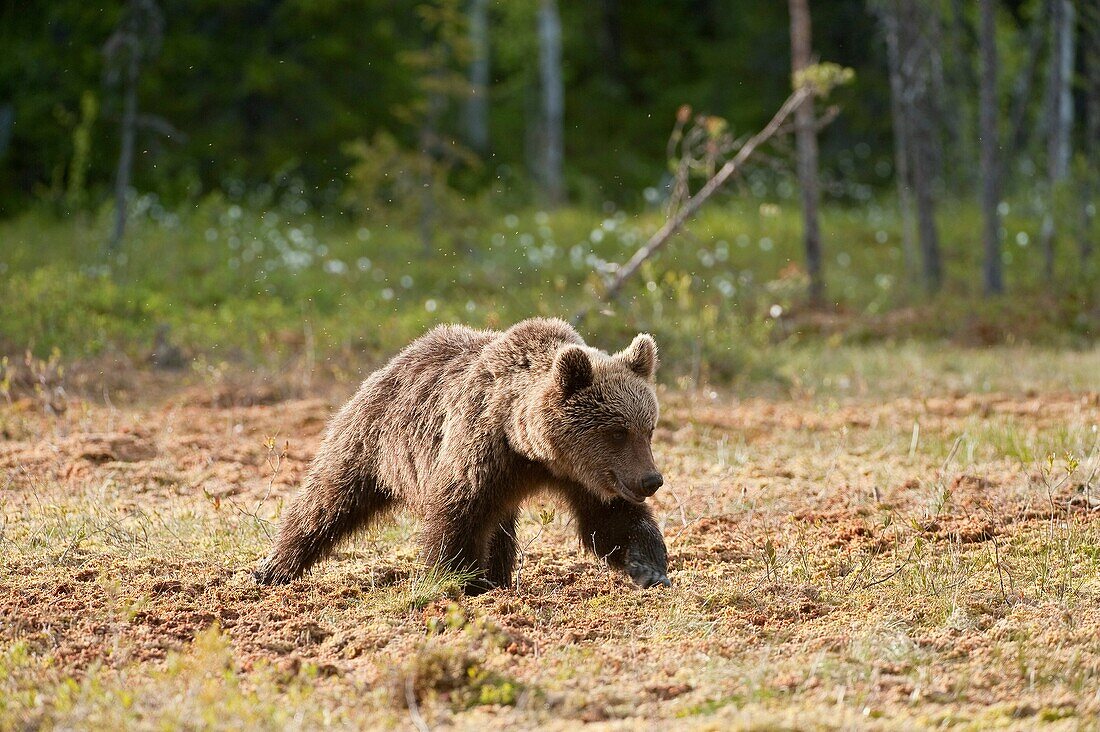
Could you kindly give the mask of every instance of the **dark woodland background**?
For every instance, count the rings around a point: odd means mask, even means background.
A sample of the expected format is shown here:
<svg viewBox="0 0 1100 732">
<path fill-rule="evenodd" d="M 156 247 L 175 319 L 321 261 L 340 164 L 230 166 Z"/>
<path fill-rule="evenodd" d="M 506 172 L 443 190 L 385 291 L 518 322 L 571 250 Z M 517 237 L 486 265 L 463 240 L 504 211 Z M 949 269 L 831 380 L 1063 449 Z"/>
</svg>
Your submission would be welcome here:
<svg viewBox="0 0 1100 732">
<path fill-rule="evenodd" d="M 690 276 L 689 291 L 726 293 L 731 312 L 752 319 L 778 303 L 784 310 L 868 317 L 926 303 L 984 343 L 1017 336 L 1042 340 L 1052 333 L 1090 339 L 1095 332 L 1097 305 L 1097 191 L 1100 176 L 1100 2 L 1098 0 L 830 0 L 829 2 L 738 2 L 734 0 L 134 0 L 5 2 L 0 10 L 0 268 L 10 299 L 43 299 L 52 287 L 41 269 L 71 263 L 62 279 L 88 283 L 93 275 L 130 291 L 107 293 L 97 342 L 76 351 L 94 351 L 133 337 L 147 344 L 162 325 L 199 344 L 194 319 L 169 309 L 147 293 L 165 294 L 138 264 L 172 261 L 195 275 L 175 305 L 205 308 L 240 295 L 240 283 L 266 282 L 260 289 L 286 306 L 272 320 L 324 316 L 344 297 L 375 297 L 374 304 L 398 311 L 405 289 L 419 295 L 416 323 L 455 314 L 424 306 L 425 298 L 448 304 L 486 282 L 472 271 L 495 259 L 494 240 L 531 249 L 520 228 L 557 254 L 522 255 L 522 262 L 548 268 L 577 238 L 558 301 L 541 307 L 496 296 L 526 281 L 499 277 L 485 286 L 500 307 L 453 311 L 469 320 L 487 322 L 540 309 L 567 314 L 599 296 L 616 264 L 659 225 L 674 197 L 679 152 L 667 143 L 679 114 L 730 143 L 710 163 L 727 158 L 792 92 L 792 38 L 805 37 L 809 55 L 793 65 L 826 60 L 855 73 L 803 118 L 820 151 L 815 161 L 782 135 L 647 278 L 664 289 L 662 276 Z M 274 258 L 224 256 L 234 241 L 265 239 L 255 228 L 271 212 L 315 247 L 343 252 L 336 265 L 309 251 L 311 266 L 342 277 L 349 263 L 457 256 L 439 273 L 439 284 L 390 288 L 401 279 L 394 263 L 381 282 L 360 288 L 310 283 L 281 290 Z M 14 307 L 1 333 L 7 351 L 39 350 L 83 330 Z M 858 328 L 859 338 L 898 326 L 900 334 L 957 334 L 958 329 L 929 327 L 926 312 Z M 228 284 L 220 273 L 196 302 L 195 285 L 215 268 L 253 262 Z M 714 259 L 741 235 L 760 245 L 757 257 Z M 728 286 L 677 256 L 729 263 Z M 626 216 L 627 229 L 588 235 L 608 215 Z M 780 335 L 833 327 L 810 314 Z M 974 300 L 1013 294 L 985 312 Z M 189 233 L 166 234 L 165 216 Z M 603 252 L 602 237 L 616 238 L 621 248 Z M 709 171 L 692 169 L 696 191 Z M 234 220 L 235 233 L 208 220 Z M 133 334 L 120 324 L 127 319 L 139 324 Z"/>
</svg>

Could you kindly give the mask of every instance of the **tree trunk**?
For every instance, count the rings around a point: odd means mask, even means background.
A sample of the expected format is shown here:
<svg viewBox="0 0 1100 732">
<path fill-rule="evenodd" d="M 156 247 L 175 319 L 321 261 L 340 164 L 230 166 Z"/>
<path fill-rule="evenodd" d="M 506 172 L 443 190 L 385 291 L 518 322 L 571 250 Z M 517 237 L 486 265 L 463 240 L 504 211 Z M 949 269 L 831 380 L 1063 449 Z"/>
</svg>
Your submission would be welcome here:
<svg viewBox="0 0 1100 732">
<path fill-rule="evenodd" d="M 1056 153 L 1057 172 L 1062 180 L 1068 175 L 1072 148 L 1073 100 L 1073 77 L 1074 69 L 1076 16 L 1074 0 L 1061 0 L 1060 5 L 1062 9 L 1059 32 L 1058 53 L 1057 57 L 1059 66 L 1058 83 L 1055 87 L 1057 95 L 1055 121 L 1059 129 L 1057 138 L 1058 146 Z"/>
<path fill-rule="evenodd" d="M 107 83 L 114 85 L 121 76 L 123 104 L 120 126 L 120 149 L 115 182 L 115 219 L 112 233 L 105 245 L 105 253 L 109 258 L 116 252 L 124 236 L 127 218 L 127 197 L 131 187 L 136 132 L 143 119 L 138 114 L 137 92 L 142 64 L 156 53 L 163 37 L 163 17 L 155 0 L 130 0 L 118 25 L 103 47 L 107 70 Z"/>
<path fill-rule="evenodd" d="M 600 55 L 604 73 L 618 85 L 626 86 L 628 80 L 624 79 L 622 60 L 622 32 L 620 0 L 600 0 L 599 4 L 600 16 L 600 26 L 599 41 Z"/>
<path fill-rule="evenodd" d="M 488 91 L 490 83 L 490 69 L 488 19 L 488 0 L 471 0 L 469 11 L 469 40 L 473 56 L 470 64 L 469 75 L 470 87 L 466 105 L 466 122 L 468 143 L 472 149 L 481 155 L 485 155 L 489 148 L 489 108 Z"/>
<path fill-rule="evenodd" d="M 952 168 L 960 182 L 969 183 L 972 179 L 976 154 L 971 133 L 977 123 L 974 117 L 972 104 L 974 92 L 979 87 L 979 80 L 974 73 L 973 60 L 977 54 L 975 32 L 967 17 L 967 9 L 972 4 L 971 0 L 951 0 L 949 27 L 946 33 L 951 47 L 946 50 L 951 58 L 952 82 L 949 97 L 945 92 L 939 95 L 946 103 L 944 123 L 955 158 Z M 931 15 L 937 11 L 927 10 Z M 937 45 L 933 40 L 933 48 Z"/>
<path fill-rule="evenodd" d="M 561 64 L 562 31 L 556 0 L 541 0 L 538 15 L 539 63 L 542 98 L 542 136 L 543 152 L 541 170 L 544 193 L 550 206 L 560 204 L 564 197 L 563 172 L 563 135 L 564 95 Z"/>
<path fill-rule="evenodd" d="M 931 146 L 927 141 L 920 139 L 927 134 L 922 132 L 914 136 L 912 153 L 914 186 L 915 191 L 919 238 L 923 265 L 923 276 L 926 288 L 931 292 L 937 292 L 942 284 L 942 266 L 938 236 L 935 220 L 935 203 L 932 190 L 931 159 L 924 154 Z"/>
<path fill-rule="evenodd" d="M 127 216 L 127 196 L 130 188 L 137 119 L 137 85 L 139 74 L 139 60 L 137 48 L 130 48 L 125 79 L 124 104 L 121 125 L 121 143 L 115 183 L 115 220 L 112 234 L 108 244 L 108 255 L 114 254 L 120 245 L 124 235 Z"/>
<path fill-rule="evenodd" d="M 825 292 L 822 268 L 822 255 L 818 215 L 819 196 L 818 175 L 818 152 L 814 119 L 813 98 L 809 97 L 798 108 L 795 113 L 798 176 L 801 190 L 803 221 L 803 237 L 810 283 L 810 300 L 813 305 L 820 306 L 824 303 Z M 807 0 L 789 0 L 792 56 L 792 72 L 796 75 L 812 63 L 811 17 Z"/>
<path fill-rule="evenodd" d="M 937 106 L 933 91 L 929 31 L 932 8 L 917 0 L 902 0 L 899 17 L 901 34 L 903 79 L 907 102 L 906 113 L 909 120 L 909 156 L 916 203 L 917 223 L 925 286 L 931 292 L 937 291 L 942 283 L 942 265 L 935 219 L 935 201 L 933 187 L 936 163 L 940 156 L 936 132 Z"/>
<path fill-rule="evenodd" d="M 1052 36 L 1048 98 L 1048 198 L 1042 229 L 1042 246 L 1044 254 L 1044 276 L 1048 282 L 1052 282 L 1054 276 L 1056 247 L 1055 203 L 1057 190 L 1068 175 L 1073 115 L 1072 82 L 1074 47 L 1075 12 L 1072 0 L 1052 0 L 1051 16 Z"/>
<path fill-rule="evenodd" d="M 0 162 L 4 159 L 10 144 L 12 130 L 14 125 L 14 106 L 10 103 L 0 105 Z"/>
<path fill-rule="evenodd" d="M 436 159 L 439 149 L 439 120 L 445 109 L 446 100 L 442 94 L 436 91 L 429 91 L 426 112 L 419 132 L 420 160 L 420 208 L 418 222 L 418 229 L 424 255 L 429 256 L 434 250 L 434 235 L 437 217 L 437 208 L 434 187 L 436 180 L 435 171 Z M 432 72 L 437 78 L 440 72 Z"/>
<path fill-rule="evenodd" d="M 1079 241 L 1082 272 L 1088 272 L 1094 250 L 1093 229 L 1097 215 L 1097 198 L 1100 193 L 1100 0 L 1089 0 L 1081 5 L 1081 26 L 1084 31 L 1082 52 L 1084 64 L 1084 89 L 1086 116 L 1086 130 L 1084 148 L 1087 165 L 1085 188 L 1082 203 L 1082 228 Z"/>
<path fill-rule="evenodd" d="M 983 248 L 984 252 L 983 285 L 985 294 L 1000 294 L 1004 291 L 999 235 L 1000 222 L 998 213 L 1000 164 L 998 158 L 999 143 L 996 94 L 998 69 L 995 28 L 996 0 L 980 0 L 980 28 L 979 37 L 981 56 L 981 73 L 979 110 L 980 164 L 982 181 L 981 202 L 983 217 Z"/>
<path fill-rule="evenodd" d="M 915 276 L 918 268 L 915 238 L 915 227 L 912 190 L 910 181 L 909 154 L 910 149 L 906 95 L 904 83 L 899 39 L 898 18 L 895 12 L 888 7 L 883 7 L 880 13 L 880 19 L 885 32 L 889 78 L 891 94 L 891 110 L 894 144 L 895 178 L 897 187 L 902 231 L 903 254 L 907 275 Z"/>
<path fill-rule="evenodd" d="M 1028 49 L 1025 62 L 1018 75 L 1013 86 L 1009 133 L 1006 138 L 1010 150 L 1021 153 L 1027 150 L 1033 125 L 1028 123 L 1028 111 L 1031 102 L 1032 90 L 1040 64 L 1044 48 L 1046 11 L 1047 5 L 1041 3 L 1028 31 Z"/>
</svg>

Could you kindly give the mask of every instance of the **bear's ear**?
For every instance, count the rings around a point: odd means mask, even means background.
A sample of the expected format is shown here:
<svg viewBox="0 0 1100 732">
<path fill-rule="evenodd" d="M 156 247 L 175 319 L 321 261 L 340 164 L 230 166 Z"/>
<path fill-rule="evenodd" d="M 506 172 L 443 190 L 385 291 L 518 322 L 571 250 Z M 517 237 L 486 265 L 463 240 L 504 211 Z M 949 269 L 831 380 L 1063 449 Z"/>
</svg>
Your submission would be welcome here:
<svg viewBox="0 0 1100 732">
<path fill-rule="evenodd" d="M 643 333 L 636 336 L 628 348 L 616 355 L 629 369 L 642 378 L 653 381 L 658 364 L 657 347 L 654 339 L 649 334 Z"/>
<path fill-rule="evenodd" d="M 592 384 L 593 380 L 593 369 L 591 361 L 588 355 L 581 347 L 570 345 L 559 351 L 554 361 L 553 373 L 557 383 L 564 395 L 568 396 Z"/>
</svg>

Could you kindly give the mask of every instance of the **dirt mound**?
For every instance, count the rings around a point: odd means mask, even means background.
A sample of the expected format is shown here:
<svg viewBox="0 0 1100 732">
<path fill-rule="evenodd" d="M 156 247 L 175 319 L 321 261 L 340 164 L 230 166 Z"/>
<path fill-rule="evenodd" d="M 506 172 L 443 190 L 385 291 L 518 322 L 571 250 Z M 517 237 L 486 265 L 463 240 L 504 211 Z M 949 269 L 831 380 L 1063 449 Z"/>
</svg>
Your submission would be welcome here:
<svg viewBox="0 0 1100 732">
<path fill-rule="evenodd" d="M 129 433 L 108 433 L 104 434 L 84 434 L 69 439 L 62 447 L 63 452 L 69 454 L 74 461 L 82 460 L 97 464 L 112 462 L 133 463 L 153 459 L 157 454 L 156 447 L 148 436 Z"/>
</svg>

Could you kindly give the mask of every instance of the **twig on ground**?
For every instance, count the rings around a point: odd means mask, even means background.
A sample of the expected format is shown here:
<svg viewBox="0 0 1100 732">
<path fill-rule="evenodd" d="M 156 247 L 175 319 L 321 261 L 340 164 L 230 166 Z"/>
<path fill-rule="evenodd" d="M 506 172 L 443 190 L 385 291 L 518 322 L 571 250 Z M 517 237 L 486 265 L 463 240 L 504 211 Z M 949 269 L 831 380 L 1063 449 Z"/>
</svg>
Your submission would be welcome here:
<svg viewBox="0 0 1100 732">
<path fill-rule="evenodd" d="M 405 677 L 405 695 L 410 719 L 416 729 L 420 732 L 429 732 L 430 728 L 420 714 L 413 686 L 412 676 L 410 675 Z"/>
<path fill-rule="evenodd" d="M 518 531 L 516 532 L 517 536 L 514 536 L 505 529 L 503 525 L 500 525 L 501 530 L 515 542 L 517 553 L 516 576 L 515 590 L 518 594 L 521 589 L 523 568 L 525 564 L 528 549 L 540 538 L 546 525 L 546 522 L 540 522 L 538 531 L 527 543 L 521 546 L 518 537 Z"/>
</svg>

